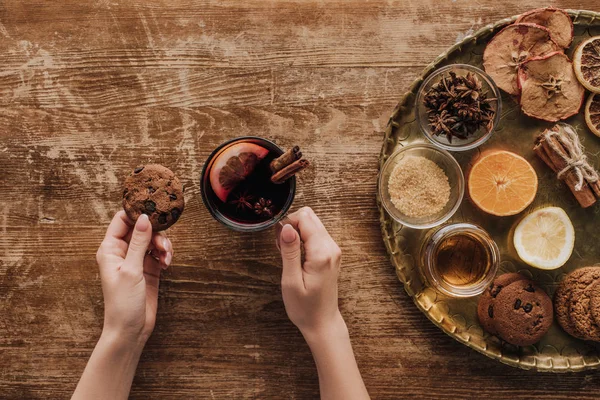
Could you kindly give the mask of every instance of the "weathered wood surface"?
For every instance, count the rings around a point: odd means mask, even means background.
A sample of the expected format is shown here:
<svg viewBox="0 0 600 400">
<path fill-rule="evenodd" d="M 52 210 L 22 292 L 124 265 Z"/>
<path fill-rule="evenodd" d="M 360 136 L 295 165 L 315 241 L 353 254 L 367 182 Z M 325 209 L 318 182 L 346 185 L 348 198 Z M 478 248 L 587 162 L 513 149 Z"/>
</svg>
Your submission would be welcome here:
<svg viewBox="0 0 600 400">
<path fill-rule="evenodd" d="M 162 276 L 158 323 L 139 364 L 131 399 L 208 398 L 317 399 L 317 378 L 311 355 L 300 334 L 286 318 L 279 291 L 280 263 L 271 232 L 255 235 L 234 234 L 212 220 L 199 198 L 198 182 L 203 160 L 218 143 L 239 135 L 253 134 L 270 138 L 285 146 L 299 144 L 316 166 L 302 176 L 295 206 L 309 205 L 315 209 L 345 253 L 340 286 L 341 305 L 367 387 L 374 399 L 425 398 L 505 398 L 597 399 L 600 380 L 594 372 L 556 376 L 513 369 L 481 356 L 443 334 L 416 309 L 397 281 L 382 243 L 375 201 L 377 162 L 384 125 L 396 102 L 425 65 L 462 36 L 486 24 L 548 2 L 524 0 L 284 1 L 38 1 L 2 0 L 0 6 L 0 398 L 13 399 L 69 398 L 101 330 L 103 305 L 94 254 L 112 214 L 120 207 L 120 181 L 133 166 L 153 160 L 171 167 L 186 183 L 186 209 L 180 222 L 169 231 L 176 250 L 173 267 Z M 549 2 L 567 8 L 598 7 L 597 3 L 566 0 Z"/>
</svg>

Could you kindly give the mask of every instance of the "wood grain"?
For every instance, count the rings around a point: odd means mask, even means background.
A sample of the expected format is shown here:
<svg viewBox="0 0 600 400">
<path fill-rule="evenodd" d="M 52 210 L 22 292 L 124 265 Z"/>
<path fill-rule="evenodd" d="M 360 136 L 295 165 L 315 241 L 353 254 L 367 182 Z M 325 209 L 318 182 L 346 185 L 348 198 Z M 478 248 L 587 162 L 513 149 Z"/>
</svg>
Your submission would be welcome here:
<svg viewBox="0 0 600 400">
<path fill-rule="evenodd" d="M 0 399 L 69 398 L 101 331 L 103 302 L 94 254 L 113 213 L 119 209 L 121 181 L 134 165 L 152 161 L 170 166 L 186 183 L 186 211 L 169 233 L 176 249 L 173 267 L 162 275 L 157 326 L 143 354 L 130 398 L 136 399 L 318 399 L 317 375 L 308 347 L 286 316 L 279 290 L 280 264 L 271 231 L 249 236 L 228 231 L 213 220 L 200 201 L 198 184 L 203 162 L 213 148 L 228 138 L 251 134 L 273 139 L 284 147 L 299 144 L 316 166 L 301 176 L 295 207 L 313 206 L 344 252 L 339 298 L 366 384 L 374 399 L 423 398 L 427 399 L 504 398 L 596 399 L 600 381 L 595 372 L 556 376 L 516 370 L 485 358 L 444 335 L 415 308 L 397 280 L 382 243 L 375 201 L 377 166 L 383 128 L 396 102 L 426 64 L 464 35 L 488 23 L 548 3 L 536 1 L 440 1 L 436 0 L 370 1 L 182 1 L 3 1 L 0 5 L 0 325 Z M 568 0 L 550 2 L 564 8 L 586 8 L 584 3 Z"/>
</svg>

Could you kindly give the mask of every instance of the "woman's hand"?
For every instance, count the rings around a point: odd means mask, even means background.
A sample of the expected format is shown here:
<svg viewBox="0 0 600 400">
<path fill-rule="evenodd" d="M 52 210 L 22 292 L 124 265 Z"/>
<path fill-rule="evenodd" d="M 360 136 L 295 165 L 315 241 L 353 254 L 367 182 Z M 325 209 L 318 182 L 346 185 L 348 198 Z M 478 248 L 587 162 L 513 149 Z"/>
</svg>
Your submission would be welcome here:
<svg viewBox="0 0 600 400">
<path fill-rule="evenodd" d="M 73 395 L 71 400 L 127 399 L 141 352 L 155 325 L 160 271 L 169 265 L 173 256 L 172 244 L 162 232 L 153 234 L 151 225 L 146 215 L 141 215 L 134 226 L 123 211 L 119 211 L 114 217 L 108 228 L 104 239 L 97 252 L 96 257 L 99 266 L 105 305 L 104 326 L 102 333 Z"/>
<path fill-rule="evenodd" d="M 341 254 L 340 248 L 333 240 L 320 220 L 310 208 L 306 207 L 288 216 L 289 224 L 284 225 L 279 238 L 283 263 L 282 286 L 282 294 L 287 314 L 291 321 L 297 326 L 308 341 L 314 337 L 321 336 L 330 332 L 342 323 L 345 329 L 338 307 L 338 290 L 337 281 L 340 268 Z M 305 253 L 305 260 L 302 264 L 301 240 L 303 242 Z"/>
<path fill-rule="evenodd" d="M 289 223 L 283 226 L 279 238 L 283 263 L 282 284 L 282 293 L 286 311 L 291 321 L 299 328 L 312 351 L 319 377 L 321 400 L 368 400 L 369 396 L 364 384 L 354 356 L 347 327 L 338 308 L 338 290 L 337 281 L 340 268 L 341 252 L 319 219 L 310 208 L 305 207 L 288 216 Z M 305 260 L 302 264 L 302 242 L 305 250 Z"/>
<path fill-rule="evenodd" d="M 132 344 L 144 345 L 155 327 L 160 271 L 170 264 L 173 253 L 171 241 L 162 233 L 153 233 L 151 225 L 146 215 L 141 215 L 134 226 L 123 210 L 119 211 L 114 217 L 107 230 L 106 235 L 97 252 L 96 258 L 99 266 L 105 305 L 103 336 L 116 337 Z"/>
</svg>

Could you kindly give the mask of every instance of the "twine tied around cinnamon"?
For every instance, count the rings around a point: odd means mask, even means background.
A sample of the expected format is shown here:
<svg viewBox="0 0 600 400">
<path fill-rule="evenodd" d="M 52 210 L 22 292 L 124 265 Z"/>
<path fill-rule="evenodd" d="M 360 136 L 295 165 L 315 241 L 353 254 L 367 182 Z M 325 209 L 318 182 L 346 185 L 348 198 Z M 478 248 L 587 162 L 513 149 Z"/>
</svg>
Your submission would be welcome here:
<svg viewBox="0 0 600 400">
<path fill-rule="evenodd" d="M 600 178 L 596 170 L 589 164 L 582 145 L 576 132 L 570 126 L 564 125 L 560 127 L 562 128 L 564 134 L 560 134 L 555 127 L 546 131 L 542 135 L 555 153 L 559 155 L 567 165 L 557 173 L 558 180 L 562 178 L 566 172 L 572 169 L 578 180 L 575 186 L 575 190 L 579 191 L 583 189 L 583 185 L 587 182 L 593 183 L 598 182 Z M 547 140 L 553 137 L 565 149 L 559 149 L 558 145 L 553 140 Z"/>
</svg>

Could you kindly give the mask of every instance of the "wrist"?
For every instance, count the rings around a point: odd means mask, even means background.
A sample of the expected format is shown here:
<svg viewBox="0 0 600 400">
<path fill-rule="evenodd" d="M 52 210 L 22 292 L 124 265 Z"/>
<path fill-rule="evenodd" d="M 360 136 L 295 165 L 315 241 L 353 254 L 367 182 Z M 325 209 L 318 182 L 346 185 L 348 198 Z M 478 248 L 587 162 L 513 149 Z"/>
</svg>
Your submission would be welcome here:
<svg viewBox="0 0 600 400">
<path fill-rule="evenodd" d="M 349 339 L 349 334 L 347 326 L 339 310 L 332 319 L 327 322 L 311 328 L 302 330 L 301 331 L 309 347 L 321 346 L 329 343 L 333 343 Z"/>
<path fill-rule="evenodd" d="M 104 328 L 98 343 L 109 347 L 115 351 L 123 353 L 141 354 L 147 340 L 148 339 L 141 336 L 132 337 L 115 330 Z"/>
</svg>

